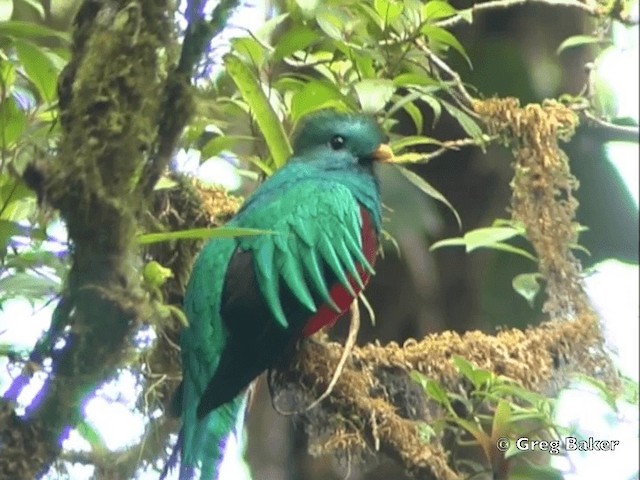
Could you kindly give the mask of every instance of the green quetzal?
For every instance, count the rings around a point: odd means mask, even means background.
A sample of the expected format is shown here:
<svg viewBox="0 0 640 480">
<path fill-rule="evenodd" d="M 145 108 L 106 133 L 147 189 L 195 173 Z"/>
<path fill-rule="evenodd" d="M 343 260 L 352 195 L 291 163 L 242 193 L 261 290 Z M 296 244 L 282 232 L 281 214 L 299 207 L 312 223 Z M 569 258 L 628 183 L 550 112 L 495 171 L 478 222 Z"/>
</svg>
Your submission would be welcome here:
<svg viewBox="0 0 640 480">
<path fill-rule="evenodd" d="M 189 324 L 181 336 L 183 380 L 178 393 L 183 425 L 170 466 L 180 450 L 180 479 L 212 480 L 218 478 L 218 470 L 229 435 L 239 437 L 242 432 L 248 385 L 288 350 L 297 340 L 333 323 L 345 312 L 372 274 L 381 226 L 381 203 L 378 183 L 373 170 L 374 161 L 390 160 L 393 156 L 382 132 L 374 120 L 367 116 L 324 111 L 311 116 L 304 122 L 293 143 L 294 154 L 287 164 L 268 179 L 247 200 L 228 226 L 269 230 L 271 234 L 211 240 L 198 256 L 185 294 L 184 308 Z"/>
</svg>

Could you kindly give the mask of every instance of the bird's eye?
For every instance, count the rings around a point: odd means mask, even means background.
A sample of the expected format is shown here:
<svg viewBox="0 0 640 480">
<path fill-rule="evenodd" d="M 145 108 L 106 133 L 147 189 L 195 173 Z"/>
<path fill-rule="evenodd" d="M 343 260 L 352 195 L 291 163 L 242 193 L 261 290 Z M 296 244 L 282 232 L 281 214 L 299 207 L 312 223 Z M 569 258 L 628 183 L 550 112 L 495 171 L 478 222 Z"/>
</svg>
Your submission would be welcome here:
<svg viewBox="0 0 640 480">
<path fill-rule="evenodd" d="M 331 138 L 330 142 L 329 142 L 332 149 L 335 150 L 339 150 L 345 147 L 345 138 L 339 135 L 336 135 Z"/>
</svg>

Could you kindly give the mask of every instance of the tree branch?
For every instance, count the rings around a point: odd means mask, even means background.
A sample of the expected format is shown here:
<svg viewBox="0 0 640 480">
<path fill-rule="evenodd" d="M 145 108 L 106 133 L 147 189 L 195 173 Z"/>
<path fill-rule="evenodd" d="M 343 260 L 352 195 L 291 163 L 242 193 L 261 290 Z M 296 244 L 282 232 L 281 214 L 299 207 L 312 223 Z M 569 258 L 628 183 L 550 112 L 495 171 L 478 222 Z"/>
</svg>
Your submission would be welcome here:
<svg viewBox="0 0 640 480">
<path fill-rule="evenodd" d="M 587 125 L 593 129 L 597 130 L 599 136 L 603 138 L 603 141 L 617 141 L 638 143 L 640 140 L 640 128 L 637 126 L 627 126 L 615 124 L 607 121 L 596 116 L 588 110 L 584 110 L 582 113 L 587 120 Z"/>
<path fill-rule="evenodd" d="M 592 1 L 566 0 L 493 0 L 476 4 L 469 8 L 461 10 L 455 15 L 449 18 L 437 22 L 433 25 L 443 28 L 449 28 L 462 23 L 467 23 L 469 16 L 479 12 L 494 10 L 503 9 L 535 3 L 561 7 L 575 8 L 583 11 L 591 16 L 600 18 L 607 17 L 614 19 L 625 25 L 632 26 L 637 25 L 638 21 L 632 18 L 626 14 L 622 14 L 620 9 L 609 7 Z"/>
</svg>

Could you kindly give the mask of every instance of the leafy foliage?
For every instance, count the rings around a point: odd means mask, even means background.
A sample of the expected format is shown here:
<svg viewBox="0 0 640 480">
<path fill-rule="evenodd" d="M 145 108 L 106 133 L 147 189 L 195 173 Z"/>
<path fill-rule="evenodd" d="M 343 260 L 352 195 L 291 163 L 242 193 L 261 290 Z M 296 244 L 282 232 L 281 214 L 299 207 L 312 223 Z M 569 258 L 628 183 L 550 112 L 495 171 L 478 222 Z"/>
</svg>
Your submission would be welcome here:
<svg viewBox="0 0 640 480">
<path fill-rule="evenodd" d="M 509 379 L 488 370 L 478 368 L 461 356 L 453 356 L 452 362 L 462 378 L 469 386 L 460 393 L 447 392 L 438 382 L 427 378 L 418 372 L 413 372 L 412 377 L 422 388 L 426 396 L 444 409 L 445 415 L 433 427 L 437 435 L 447 430 L 453 433 L 457 447 L 452 447 L 453 463 L 459 463 L 461 471 L 468 470 L 470 475 L 480 475 L 484 472 L 505 472 L 506 459 L 511 459 L 507 478 L 524 478 L 559 479 L 563 476 L 555 469 L 545 464 L 536 463 L 534 452 L 516 448 L 515 440 L 524 436 L 530 441 L 560 438 L 554 419 L 554 400 L 528 390 Z M 464 460 L 464 446 L 477 445 L 484 454 L 483 462 Z"/>
<path fill-rule="evenodd" d="M 57 76 L 66 62 L 67 55 L 64 46 L 68 40 L 67 34 L 26 22 L 8 21 L 0 23 L 0 89 L 0 289 L 0 305 L 11 298 L 22 297 L 32 300 L 49 297 L 59 290 L 66 271 L 66 254 L 51 252 L 56 240 L 47 235 L 48 227 L 56 216 L 37 209 L 35 194 L 27 188 L 20 176 L 27 162 L 35 156 L 46 154 L 55 144 L 58 132 L 55 113 Z M 58 41 L 59 48 L 52 48 L 44 45 L 39 41 L 52 37 Z"/>
<path fill-rule="evenodd" d="M 443 110 L 455 118 L 472 137 L 480 138 L 483 133 L 471 115 L 445 99 L 450 91 L 449 83 L 439 78 L 440 74 L 425 57 L 424 49 L 429 48 L 441 55 L 453 50 L 466 57 L 463 48 L 452 34 L 437 26 L 437 21 L 455 14 L 456 10 L 446 2 L 437 0 L 427 2 L 378 0 L 374 2 L 327 2 L 315 4 L 299 3 L 291 5 L 290 10 L 269 20 L 254 36 L 234 39 L 231 51 L 225 58 L 225 72 L 210 86 L 212 99 L 205 110 L 214 114 L 201 117 L 194 125 L 201 125 L 189 135 L 195 140 L 211 123 L 219 128 L 214 138 L 236 138 L 238 126 L 228 123 L 229 114 L 248 116 L 257 123 L 257 131 L 250 131 L 255 139 L 264 138 L 273 167 L 280 167 L 291 150 L 282 123 L 291 131 L 302 117 L 319 109 L 332 108 L 343 111 L 363 111 L 381 116 L 387 129 L 392 129 L 396 121 L 391 116 L 401 109 L 412 118 L 417 134 L 410 142 L 398 144 L 399 149 L 421 144 L 438 144 L 436 140 L 423 135 L 423 106 L 429 106 L 437 120 Z M 224 146 L 242 156 L 247 147 L 231 140 Z M 238 90 L 229 96 L 228 74 Z"/>
</svg>

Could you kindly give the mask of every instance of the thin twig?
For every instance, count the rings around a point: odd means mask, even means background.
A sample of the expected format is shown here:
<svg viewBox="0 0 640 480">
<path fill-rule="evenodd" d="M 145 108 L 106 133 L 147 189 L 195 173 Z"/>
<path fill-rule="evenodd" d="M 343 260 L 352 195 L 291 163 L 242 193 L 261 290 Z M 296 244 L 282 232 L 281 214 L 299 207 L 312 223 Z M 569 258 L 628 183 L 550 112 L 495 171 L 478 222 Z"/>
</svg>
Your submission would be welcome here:
<svg viewBox="0 0 640 480">
<path fill-rule="evenodd" d="M 301 409 L 295 409 L 291 411 L 286 411 L 279 408 L 274 400 L 274 394 L 270 378 L 268 378 L 268 384 L 274 410 L 278 413 L 284 416 L 298 415 L 306 412 L 314 408 L 330 395 L 338 381 L 348 359 L 355 346 L 360 324 L 360 315 L 357 297 L 352 303 L 350 308 L 351 316 L 349 331 L 341 356 L 330 381 L 327 387 L 323 393 L 307 406 Z"/>
<path fill-rule="evenodd" d="M 461 108 L 471 115 L 477 118 L 477 114 L 474 112 L 472 107 L 474 99 L 467 90 L 459 74 L 450 67 L 430 49 L 422 39 L 418 39 L 415 44 L 426 54 L 430 61 L 442 71 L 446 73 L 452 80 L 457 90 L 462 96 L 467 104 L 461 102 L 457 97 L 452 95 Z"/>
<path fill-rule="evenodd" d="M 583 113 L 586 118 L 593 124 L 599 128 L 604 129 L 610 132 L 614 135 L 619 136 L 622 141 L 634 141 L 637 143 L 640 139 L 640 128 L 637 126 L 628 126 L 615 124 L 607 121 L 596 116 L 588 110 L 584 110 Z"/>
<path fill-rule="evenodd" d="M 360 324 L 360 314 L 358 301 L 356 297 L 351 305 L 351 317 L 349 330 L 343 351 L 327 389 L 315 400 L 301 412 L 305 412 L 314 408 L 321 402 L 330 395 L 337 382 L 352 351 L 354 346 L 355 346 Z"/>
<path fill-rule="evenodd" d="M 520 6 L 525 4 L 540 3 L 553 6 L 577 8 L 592 16 L 597 17 L 610 16 L 616 20 L 626 25 L 637 25 L 637 20 L 618 16 L 613 16 L 613 12 L 608 12 L 605 7 L 594 2 L 584 2 L 576 0 L 494 0 L 476 4 L 469 8 L 460 11 L 455 15 L 449 18 L 434 23 L 434 25 L 441 28 L 450 28 L 461 23 L 467 23 L 470 15 L 482 11 L 510 8 L 516 6 Z"/>
<path fill-rule="evenodd" d="M 426 153 L 420 153 L 410 152 L 405 154 L 395 155 L 395 163 L 426 163 L 435 158 L 451 150 L 459 150 L 459 148 L 469 146 L 476 146 L 488 144 L 498 139 L 497 135 L 490 136 L 488 135 L 482 135 L 482 142 L 472 138 L 466 138 L 442 142 L 440 147 L 432 152 Z"/>
</svg>

